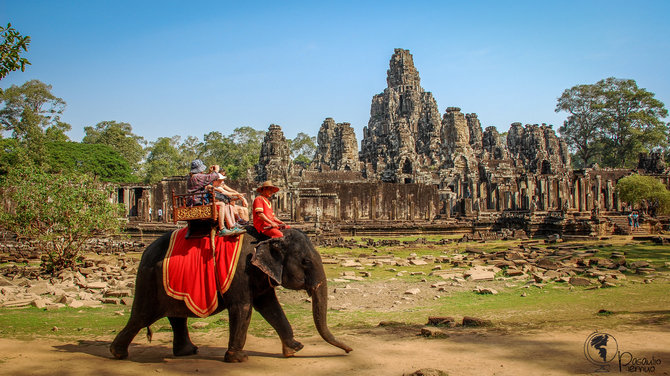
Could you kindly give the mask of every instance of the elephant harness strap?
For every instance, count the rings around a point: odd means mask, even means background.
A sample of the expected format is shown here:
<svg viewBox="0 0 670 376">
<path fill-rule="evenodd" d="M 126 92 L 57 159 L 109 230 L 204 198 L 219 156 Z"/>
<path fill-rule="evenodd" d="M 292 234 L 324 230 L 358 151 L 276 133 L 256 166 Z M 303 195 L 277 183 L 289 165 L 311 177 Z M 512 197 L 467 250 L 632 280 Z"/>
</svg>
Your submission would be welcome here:
<svg viewBox="0 0 670 376">
<path fill-rule="evenodd" d="M 236 237 L 208 237 L 186 238 L 187 229 L 183 228 L 172 233 L 168 250 L 163 263 L 163 285 L 168 296 L 179 300 L 183 300 L 189 309 L 199 317 L 205 317 L 213 313 L 217 306 L 217 292 L 224 293 L 229 288 L 236 269 L 243 240 L 243 235 Z"/>
</svg>

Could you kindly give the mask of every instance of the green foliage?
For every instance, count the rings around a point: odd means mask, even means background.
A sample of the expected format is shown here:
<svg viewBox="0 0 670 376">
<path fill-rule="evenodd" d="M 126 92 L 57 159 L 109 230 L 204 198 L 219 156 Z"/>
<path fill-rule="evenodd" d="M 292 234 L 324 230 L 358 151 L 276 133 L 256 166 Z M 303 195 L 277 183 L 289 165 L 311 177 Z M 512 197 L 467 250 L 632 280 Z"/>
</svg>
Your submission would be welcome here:
<svg viewBox="0 0 670 376">
<path fill-rule="evenodd" d="M 648 176 L 644 176 L 635 174 L 621 179 L 617 183 L 616 187 L 619 197 L 622 201 L 630 203 L 634 206 L 647 208 L 652 212 L 656 214 L 666 214 L 670 213 L 670 193 L 662 182 L 655 178 Z"/>
<path fill-rule="evenodd" d="M 668 124 L 662 121 L 668 114 L 664 104 L 655 98 L 653 93 L 638 87 L 635 81 L 611 77 L 589 85 L 578 85 L 564 91 L 557 104 L 556 112 L 565 111 L 570 114 L 559 131 L 579 159 L 578 165 L 587 166 L 594 161 L 608 167 L 631 167 L 635 164 L 638 153 L 664 148 L 668 145 Z"/>
<path fill-rule="evenodd" d="M 11 131 L 12 137 L 18 140 L 28 158 L 37 166 L 42 167 L 46 162 L 45 157 L 46 153 L 45 144 L 49 141 L 67 141 L 66 131 L 70 130 L 70 125 L 60 121 L 60 117 L 65 107 L 65 102 L 51 93 L 51 85 L 47 85 L 37 80 L 31 80 L 20 86 L 13 85 L 8 89 L 0 93 L 0 102 L 4 105 L 0 111 L 0 131 Z"/>
<path fill-rule="evenodd" d="M 26 151 L 16 139 L 11 138 L 9 139 L 0 139 L 0 176 L 3 176 L 9 172 L 9 170 L 17 166 L 30 164 L 30 161 Z"/>
<path fill-rule="evenodd" d="M 577 158 L 575 165 L 581 167 L 588 167 L 588 164 L 594 159 L 595 155 L 599 155 L 602 150 L 599 143 L 598 116 L 596 109 L 599 104 L 600 96 L 597 94 L 595 85 L 578 85 L 564 91 L 558 101 L 556 112 L 562 111 L 566 111 L 570 114 L 559 131 L 566 141 L 575 151 L 575 155 Z"/>
<path fill-rule="evenodd" d="M 85 135 L 81 143 L 88 144 L 100 144 L 109 146 L 115 150 L 125 158 L 135 173 L 139 173 L 140 163 L 146 155 L 144 147 L 146 143 L 142 137 L 134 134 L 131 125 L 124 122 L 108 121 L 104 121 L 97 124 L 93 127 L 84 127 Z"/>
<path fill-rule="evenodd" d="M 25 66 L 31 64 L 26 58 L 19 55 L 23 52 L 26 52 L 31 39 L 29 36 L 23 36 L 8 23 L 6 27 L 0 26 L 0 38 L 2 38 L 2 42 L 0 45 L 0 80 L 7 76 L 11 72 L 17 70 L 25 71 Z"/>
<path fill-rule="evenodd" d="M 92 237 L 121 232 L 121 224 L 118 218 L 123 212 L 122 207 L 111 203 L 109 199 L 113 192 L 111 188 L 103 186 L 97 181 L 86 175 L 71 173 L 50 174 L 40 169 L 19 168 L 11 170 L 5 177 L 0 186 L 5 203 L 0 209 L 0 224 L 20 237 L 36 241 L 44 252 L 42 266 L 46 272 L 54 273 L 62 269 L 75 267 L 84 242 Z"/>
<path fill-rule="evenodd" d="M 247 170 L 255 165 L 258 161 L 260 155 L 260 151 L 265 132 L 256 130 L 250 127 L 241 127 L 235 129 L 233 133 L 229 136 L 225 136 L 218 132 L 211 132 L 205 135 L 200 156 L 203 161 L 208 165 L 218 164 L 224 169 L 231 180 L 239 180 L 247 177 Z"/>
<path fill-rule="evenodd" d="M 2 130 L 11 131 L 13 137 L 22 140 L 30 136 L 34 131 L 43 135 L 45 129 L 51 128 L 68 130 L 69 125 L 60 122 L 60 117 L 66 105 L 64 100 L 55 96 L 51 93 L 52 87 L 38 80 L 31 80 L 20 86 L 13 85 L 0 94 L 0 100 L 4 106 L 0 112 L 0 124 Z"/>
<path fill-rule="evenodd" d="M 291 157 L 295 163 L 302 164 L 306 166 L 312 161 L 315 155 L 316 151 L 316 137 L 310 136 L 305 133 L 299 132 L 293 140 L 288 140 L 289 145 L 289 149 L 291 153 Z"/>
<path fill-rule="evenodd" d="M 233 180 L 242 179 L 246 177 L 247 170 L 252 167 L 258 162 L 260 150 L 265 132 L 256 130 L 250 127 L 235 128 L 233 134 L 227 136 L 217 131 L 205 134 L 202 143 L 198 138 L 190 136 L 180 143 L 181 138 L 177 136 L 160 138 L 150 145 L 148 157 L 144 165 L 144 180 L 148 183 L 153 183 L 159 181 L 167 176 L 185 175 L 189 172 L 191 160 L 200 159 L 208 166 L 218 164 L 226 171 L 229 178 Z"/>
<path fill-rule="evenodd" d="M 145 182 L 151 183 L 155 183 L 168 176 L 185 175 L 188 173 L 188 168 L 190 165 L 186 163 L 181 155 L 179 148 L 179 139 L 178 135 L 171 138 L 162 137 L 153 142 L 149 148 L 149 154 L 145 166 Z"/>
<path fill-rule="evenodd" d="M 124 183 L 137 181 L 137 178 L 133 175 L 129 164 L 116 150 L 109 146 L 101 144 L 87 144 L 72 142 L 48 142 L 46 146 L 48 158 L 47 163 L 49 171 L 59 173 L 69 171 L 81 174 L 89 174 L 102 181 Z"/>
</svg>

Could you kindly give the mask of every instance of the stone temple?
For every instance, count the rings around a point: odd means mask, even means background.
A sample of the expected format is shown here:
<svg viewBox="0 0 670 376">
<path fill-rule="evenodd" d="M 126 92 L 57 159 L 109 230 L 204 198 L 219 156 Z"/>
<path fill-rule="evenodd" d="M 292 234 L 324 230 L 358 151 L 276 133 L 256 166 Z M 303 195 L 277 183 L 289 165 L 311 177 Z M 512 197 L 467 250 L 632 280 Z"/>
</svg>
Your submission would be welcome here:
<svg viewBox="0 0 670 376">
<path fill-rule="evenodd" d="M 617 180 L 634 172 L 626 169 L 572 169 L 567 145 L 549 125 L 512 123 L 505 137 L 492 126 L 484 128 L 476 113 L 465 113 L 458 107 L 450 106 L 441 114 L 432 93 L 423 88 L 412 56 L 408 50 L 395 49 L 389 64 L 386 89 L 372 97 L 369 121 L 363 132 L 360 148 L 351 124 L 326 118 L 320 127 L 316 154 L 310 166 L 305 167 L 292 163 L 287 142 L 280 126 L 271 124 L 266 135 L 258 163 L 250 174 L 247 190 L 268 178 L 283 189 L 275 197 L 275 211 L 286 220 L 322 231 L 351 234 L 376 230 L 403 232 L 457 230 L 462 232 L 508 228 L 522 229 L 534 233 L 568 233 L 590 235 L 611 232 L 617 224 L 616 217 L 626 204 L 619 201 L 615 189 Z M 654 154 L 641 156 L 638 172 L 655 175 L 667 184 L 669 180 L 662 158 Z M 153 188 L 151 199 L 154 208 L 165 204 L 170 178 Z"/>
</svg>

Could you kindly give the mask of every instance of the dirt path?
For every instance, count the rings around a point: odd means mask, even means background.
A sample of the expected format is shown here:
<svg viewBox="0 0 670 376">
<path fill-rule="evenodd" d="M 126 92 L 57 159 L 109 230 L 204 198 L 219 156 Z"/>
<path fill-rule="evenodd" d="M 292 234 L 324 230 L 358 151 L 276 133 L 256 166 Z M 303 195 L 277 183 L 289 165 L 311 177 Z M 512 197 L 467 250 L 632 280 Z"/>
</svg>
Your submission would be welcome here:
<svg viewBox="0 0 670 376">
<path fill-rule="evenodd" d="M 591 332 L 585 331 L 548 331 L 519 334 L 507 334 L 478 330 L 455 332 L 447 338 L 428 339 L 407 334 L 392 333 L 377 328 L 369 331 L 339 335 L 341 339 L 354 348 L 353 353 L 347 354 L 327 344 L 317 337 L 301 339 L 306 347 L 294 358 L 286 359 L 280 356 L 280 346 L 277 339 L 252 337 L 248 338 L 246 347 L 250 356 L 249 361 L 242 364 L 229 364 L 221 362 L 227 340 L 225 333 L 194 333 L 193 341 L 200 346 L 200 354 L 190 357 L 176 358 L 171 355 L 171 333 L 156 333 L 151 344 L 139 336 L 130 349 L 130 359 L 121 361 L 111 359 L 108 349 L 110 339 L 101 340 L 61 341 L 50 339 L 39 339 L 27 341 L 0 338 L 0 375 L 178 375 L 182 374 L 271 375 L 401 375 L 422 368 L 442 369 L 452 375 L 559 375 L 590 374 L 597 368 L 586 360 L 583 353 L 584 342 Z M 607 331 L 616 338 L 619 351 L 631 353 L 633 357 L 660 360 L 653 372 L 639 374 L 670 375 L 670 326 L 652 326 Z M 611 362 L 610 373 L 619 373 L 618 362 Z M 622 373 L 631 373 L 625 368 Z"/>
</svg>

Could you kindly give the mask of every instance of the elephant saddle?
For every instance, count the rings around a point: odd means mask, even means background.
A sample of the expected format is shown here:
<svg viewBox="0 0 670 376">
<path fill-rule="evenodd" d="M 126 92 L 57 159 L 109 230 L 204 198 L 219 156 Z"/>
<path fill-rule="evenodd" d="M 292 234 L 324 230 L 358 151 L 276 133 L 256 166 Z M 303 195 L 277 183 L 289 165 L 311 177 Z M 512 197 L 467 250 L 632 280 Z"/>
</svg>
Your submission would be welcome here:
<svg viewBox="0 0 670 376">
<path fill-rule="evenodd" d="M 173 298 L 184 301 L 188 308 L 199 317 L 206 317 L 213 313 L 217 307 L 217 291 L 223 293 L 230 287 L 236 269 L 242 243 L 243 235 L 235 237 L 215 237 L 215 252 L 213 252 L 209 237 L 186 238 L 188 228 L 183 228 L 172 232 L 169 245 L 163 264 L 163 285 L 167 295 Z"/>
</svg>

